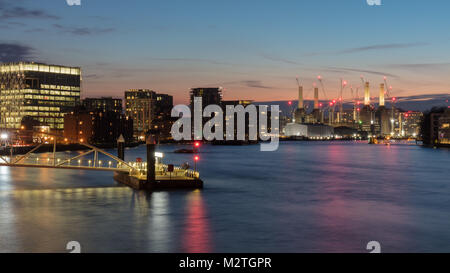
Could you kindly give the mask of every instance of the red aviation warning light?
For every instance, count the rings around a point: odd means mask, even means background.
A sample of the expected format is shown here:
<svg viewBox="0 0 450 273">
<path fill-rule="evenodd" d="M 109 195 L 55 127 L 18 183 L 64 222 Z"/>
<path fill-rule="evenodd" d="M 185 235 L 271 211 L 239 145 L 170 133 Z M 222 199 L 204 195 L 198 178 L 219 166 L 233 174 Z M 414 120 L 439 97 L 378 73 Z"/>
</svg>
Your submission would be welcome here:
<svg viewBox="0 0 450 273">
<path fill-rule="evenodd" d="M 200 148 L 200 142 L 194 142 L 194 147 L 198 148 L 199 146 Z"/>
<path fill-rule="evenodd" d="M 288 105 L 292 105 L 292 101 L 288 101 Z"/>
</svg>

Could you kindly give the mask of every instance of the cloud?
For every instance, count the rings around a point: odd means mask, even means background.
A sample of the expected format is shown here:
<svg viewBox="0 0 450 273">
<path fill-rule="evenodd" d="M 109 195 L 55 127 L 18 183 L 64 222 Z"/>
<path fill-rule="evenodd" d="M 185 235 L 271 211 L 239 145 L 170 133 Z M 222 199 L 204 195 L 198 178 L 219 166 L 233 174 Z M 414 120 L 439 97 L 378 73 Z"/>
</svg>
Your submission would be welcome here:
<svg viewBox="0 0 450 273">
<path fill-rule="evenodd" d="M 436 94 L 431 94 L 415 95 L 400 97 L 398 98 L 401 99 L 403 101 L 413 101 L 432 100 L 430 99 L 437 100 L 442 100 L 443 102 L 448 99 L 450 98 L 450 95 L 448 94 L 443 93 L 440 93 Z"/>
<path fill-rule="evenodd" d="M 274 87 L 264 85 L 262 82 L 263 81 L 255 80 L 244 80 L 240 81 L 234 81 L 224 82 L 217 84 L 210 84 L 206 86 L 228 86 L 239 85 L 254 88 L 267 89 L 271 89 Z"/>
<path fill-rule="evenodd" d="M 233 81 L 223 82 L 210 84 L 206 84 L 203 86 L 244 86 L 252 88 L 269 89 L 273 89 L 273 87 L 264 85 L 262 82 L 263 81 L 255 80 L 242 80 L 240 81 Z"/>
<path fill-rule="evenodd" d="M 35 50 L 31 47 L 23 45 L 11 43 L 0 43 L 0 62 L 10 62 L 27 61 L 31 59 L 34 51 Z"/>
<path fill-rule="evenodd" d="M 334 72 L 340 71 L 347 72 L 351 72 L 364 73 L 378 75 L 382 76 L 386 76 L 394 78 L 397 78 L 398 76 L 394 74 L 383 72 L 371 70 L 361 69 L 352 68 L 334 67 L 329 67 L 325 68 Z"/>
<path fill-rule="evenodd" d="M 315 56 L 323 54 L 349 54 L 362 52 L 373 51 L 383 50 L 396 49 L 400 49 L 416 47 L 429 45 L 429 43 L 392 43 L 388 44 L 378 44 L 360 47 L 358 47 L 346 49 L 336 51 L 322 52 L 314 52 L 307 54 L 304 55 L 306 56 Z"/>
<path fill-rule="evenodd" d="M 264 53 L 260 55 L 265 58 L 272 61 L 285 63 L 295 65 L 301 65 L 301 63 L 291 60 L 287 59 L 277 56 L 265 54 Z"/>
<path fill-rule="evenodd" d="M 48 19 L 57 20 L 61 17 L 50 14 L 43 10 L 35 9 L 29 9 L 22 7 L 14 7 L 8 8 L 4 3 L 0 3 L 0 20 L 17 19 Z"/>
<path fill-rule="evenodd" d="M 421 63 L 401 64 L 393 64 L 387 65 L 387 67 L 394 68 L 404 69 L 411 70 L 431 69 L 441 69 L 450 67 L 450 62 L 444 62 L 442 63 Z"/>
<path fill-rule="evenodd" d="M 30 33 L 43 32 L 47 31 L 45 29 L 41 28 L 33 28 L 25 30 L 25 32 Z"/>
<path fill-rule="evenodd" d="M 68 27 L 58 24 L 53 24 L 54 27 L 59 30 L 63 32 L 81 36 L 91 35 L 95 35 L 112 32 L 116 30 L 113 28 L 99 28 L 79 27 Z"/>
<path fill-rule="evenodd" d="M 256 88 L 267 89 L 272 89 L 272 87 L 263 85 L 264 84 L 260 81 L 250 80 L 244 80 L 246 81 L 241 81 L 240 83 L 248 87 Z"/>
<path fill-rule="evenodd" d="M 399 49 L 408 48 L 427 45 L 427 43 L 393 43 L 389 44 L 380 44 L 361 47 L 352 48 L 334 52 L 340 54 L 346 54 L 362 52 L 379 50 L 390 49 Z"/>
<path fill-rule="evenodd" d="M 219 65 L 233 65 L 230 63 L 213 60 L 204 59 L 192 58 L 149 58 L 150 60 L 168 62 L 194 62 L 207 63 Z"/>
</svg>

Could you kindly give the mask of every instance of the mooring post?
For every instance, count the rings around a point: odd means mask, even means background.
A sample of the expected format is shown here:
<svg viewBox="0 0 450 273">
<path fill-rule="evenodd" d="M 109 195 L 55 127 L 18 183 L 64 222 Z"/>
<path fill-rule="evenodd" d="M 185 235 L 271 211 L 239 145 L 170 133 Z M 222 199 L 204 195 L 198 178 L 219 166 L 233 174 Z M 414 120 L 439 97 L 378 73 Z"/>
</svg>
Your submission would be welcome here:
<svg viewBox="0 0 450 273">
<path fill-rule="evenodd" d="M 53 150 L 53 166 L 56 166 L 56 136 L 54 137 Z"/>
<path fill-rule="evenodd" d="M 117 141 L 118 151 L 118 158 L 124 161 L 125 160 L 124 157 L 125 145 L 125 141 L 123 135 L 120 135 L 120 136 Z"/>
<path fill-rule="evenodd" d="M 150 133 L 147 137 L 146 141 L 147 153 L 147 182 L 155 182 L 155 150 L 156 142 L 154 136 Z"/>
</svg>

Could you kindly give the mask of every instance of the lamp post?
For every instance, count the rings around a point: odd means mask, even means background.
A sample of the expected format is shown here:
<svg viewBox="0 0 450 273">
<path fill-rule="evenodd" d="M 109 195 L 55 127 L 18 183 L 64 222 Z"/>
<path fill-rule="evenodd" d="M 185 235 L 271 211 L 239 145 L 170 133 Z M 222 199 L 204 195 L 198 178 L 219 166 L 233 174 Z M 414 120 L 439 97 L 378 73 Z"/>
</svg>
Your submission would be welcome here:
<svg viewBox="0 0 450 273">
<path fill-rule="evenodd" d="M 155 151 L 156 141 L 154 135 L 150 133 L 147 137 L 146 141 L 147 155 L 147 182 L 155 182 Z"/>
<path fill-rule="evenodd" d="M 199 159 L 200 159 L 198 155 L 195 155 L 194 158 L 194 171 L 197 172 L 197 161 L 199 161 Z"/>
</svg>

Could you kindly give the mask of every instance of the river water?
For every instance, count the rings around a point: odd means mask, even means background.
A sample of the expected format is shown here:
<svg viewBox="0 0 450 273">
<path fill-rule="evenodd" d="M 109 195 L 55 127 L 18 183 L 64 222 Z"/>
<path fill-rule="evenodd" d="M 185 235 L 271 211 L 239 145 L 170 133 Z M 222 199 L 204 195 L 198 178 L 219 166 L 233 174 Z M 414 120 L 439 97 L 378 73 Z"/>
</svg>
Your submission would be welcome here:
<svg viewBox="0 0 450 273">
<path fill-rule="evenodd" d="M 149 193 L 135 191 L 114 182 L 110 172 L 0 167 L 0 252 L 65 252 L 66 242 L 79 241 L 83 252 L 367 252 L 366 245 L 369 241 L 379 241 L 383 252 L 450 252 L 450 151 L 446 149 L 429 149 L 411 145 L 371 145 L 355 142 L 286 142 L 275 152 L 259 152 L 259 145 L 243 146 L 217 146 L 203 145 L 200 149 L 200 160 L 197 167 L 205 184 L 204 190 L 164 191 Z M 192 160 L 192 155 L 172 153 L 182 145 L 159 145 L 158 150 L 164 152 L 164 162 L 179 164 Z M 145 158 L 145 146 L 126 149 L 127 160 L 134 160 L 138 157 Z M 77 152 L 57 153 L 62 159 Z M 41 161 L 50 155 L 40 154 Z"/>
</svg>

